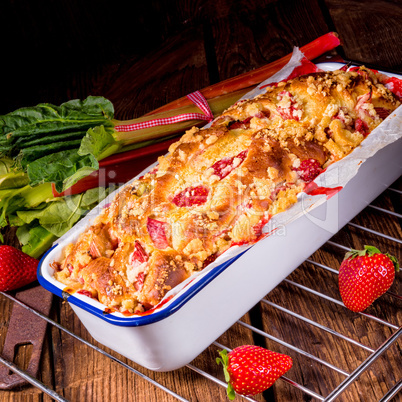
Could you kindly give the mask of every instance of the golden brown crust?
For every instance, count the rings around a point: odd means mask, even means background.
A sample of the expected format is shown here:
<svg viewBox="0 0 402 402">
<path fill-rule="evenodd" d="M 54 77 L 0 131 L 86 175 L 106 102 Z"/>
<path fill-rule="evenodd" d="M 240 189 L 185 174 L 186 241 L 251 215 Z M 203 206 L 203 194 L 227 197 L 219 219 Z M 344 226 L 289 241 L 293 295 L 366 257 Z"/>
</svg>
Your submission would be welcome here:
<svg viewBox="0 0 402 402">
<path fill-rule="evenodd" d="M 61 270 L 55 273 L 56 278 L 74 288 L 87 290 L 107 306 L 128 313 L 141 312 L 157 304 L 169 290 L 203 267 L 234 244 L 257 241 L 263 225 L 272 215 L 284 211 L 297 201 L 297 195 L 323 168 L 347 155 L 382 121 L 385 111 L 395 110 L 399 103 L 372 72 L 363 68 L 358 72 L 324 72 L 301 77 L 267 88 L 267 92 L 250 100 L 241 101 L 229 108 L 206 129 L 193 128 L 185 133 L 179 141 L 171 145 L 168 156 L 159 157 L 157 169 L 123 188 L 90 229 L 82 234 L 76 244 L 66 247 Z"/>
</svg>

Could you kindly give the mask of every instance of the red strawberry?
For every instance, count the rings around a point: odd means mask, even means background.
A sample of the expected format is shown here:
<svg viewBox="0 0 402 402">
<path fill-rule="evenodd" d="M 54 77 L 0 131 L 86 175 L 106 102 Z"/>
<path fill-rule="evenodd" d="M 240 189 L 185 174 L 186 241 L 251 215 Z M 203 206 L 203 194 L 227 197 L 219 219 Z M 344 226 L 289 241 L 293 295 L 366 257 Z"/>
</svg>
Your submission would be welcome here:
<svg viewBox="0 0 402 402">
<path fill-rule="evenodd" d="M 306 159 L 301 162 L 299 167 L 294 169 L 299 175 L 299 176 L 302 180 L 306 182 L 310 182 L 316 178 L 322 171 L 321 165 L 320 165 L 319 161 L 318 161 L 314 159 Z"/>
<path fill-rule="evenodd" d="M 174 196 L 172 200 L 172 203 L 179 207 L 187 207 L 200 205 L 204 204 L 207 200 L 209 191 L 205 186 L 200 185 L 193 187 L 189 187 Z"/>
<path fill-rule="evenodd" d="M 148 255 L 138 240 L 135 240 L 134 245 L 134 250 L 131 256 L 131 258 L 130 262 L 132 266 L 136 267 L 142 264 L 147 261 L 148 261 Z"/>
<path fill-rule="evenodd" d="M 346 254 L 344 259 L 339 269 L 339 288 L 342 300 L 347 308 L 355 312 L 359 312 L 364 310 L 389 289 L 393 282 L 395 277 L 395 271 L 399 271 L 399 265 L 395 257 L 388 254 L 383 254 L 375 247 L 366 245 L 364 250 L 352 250 Z"/>
<path fill-rule="evenodd" d="M 230 173 L 245 160 L 247 156 L 248 150 L 246 149 L 241 152 L 237 155 L 233 157 L 225 157 L 218 161 L 214 163 L 211 167 L 213 170 L 215 175 L 219 176 L 220 179 L 222 179 Z"/>
<path fill-rule="evenodd" d="M 160 249 L 164 249 L 168 247 L 169 243 L 166 236 L 166 229 L 168 224 L 164 222 L 154 219 L 148 217 L 147 222 L 147 229 L 150 236 L 155 246 Z"/>
<path fill-rule="evenodd" d="M 228 128 L 232 130 L 233 129 L 240 129 L 238 128 L 244 129 L 248 129 L 250 126 L 250 122 L 252 118 L 253 117 L 249 117 L 241 121 L 233 121 L 229 123 Z"/>
<path fill-rule="evenodd" d="M 354 127 L 355 125 L 355 130 L 359 132 L 365 137 L 369 134 L 370 131 L 368 126 L 366 122 L 360 119 L 357 119 L 355 122 Z"/>
<path fill-rule="evenodd" d="M 279 105 L 276 106 L 277 110 L 280 115 L 284 120 L 293 119 L 297 121 L 299 121 L 301 116 L 300 113 L 300 109 L 292 94 L 288 91 L 284 90 L 278 94 L 278 100 L 282 102 L 283 98 L 287 98 L 288 99 L 288 103 L 286 107 Z"/>
<path fill-rule="evenodd" d="M 235 399 L 235 392 L 241 395 L 248 396 L 257 394 L 262 392 L 271 386 L 274 382 L 291 368 L 293 363 L 291 357 L 271 351 L 255 345 L 244 345 L 234 349 L 228 354 L 226 350 L 219 351 L 221 358 L 216 358 L 217 364 L 221 363 L 224 367 L 225 380 L 228 382 L 227 395 L 230 400 Z"/>
<path fill-rule="evenodd" d="M 38 260 L 35 259 L 15 248 L 7 245 L 2 245 L 0 248 L 0 291 L 7 291 L 17 289 L 26 285 L 36 280 L 37 278 L 36 272 L 37 270 Z"/>
<path fill-rule="evenodd" d="M 83 289 L 79 290 L 78 289 L 77 293 L 80 294 L 84 295 L 90 298 L 94 298 L 91 292 L 87 290 Z"/>
</svg>

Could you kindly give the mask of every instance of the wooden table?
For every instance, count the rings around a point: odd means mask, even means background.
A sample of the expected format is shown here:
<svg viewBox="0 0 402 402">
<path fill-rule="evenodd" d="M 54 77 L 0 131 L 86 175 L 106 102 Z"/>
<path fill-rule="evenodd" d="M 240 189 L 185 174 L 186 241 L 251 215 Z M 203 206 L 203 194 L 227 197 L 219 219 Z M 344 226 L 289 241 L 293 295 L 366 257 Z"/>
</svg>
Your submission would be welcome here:
<svg viewBox="0 0 402 402">
<path fill-rule="evenodd" d="M 139 116 L 193 91 L 266 64 L 291 52 L 294 46 L 301 46 L 332 30 L 338 32 L 344 46 L 329 54 L 396 72 L 402 71 L 402 8 L 400 2 L 389 0 L 360 1 L 356 0 L 284 1 L 202 1 L 146 2 L 66 1 L 34 3 L 9 1 L 2 2 L 2 49 L 3 76 L 0 103 L 0 114 L 41 102 L 59 104 L 70 99 L 100 94 L 113 101 L 118 119 L 127 119 Z M 350 373 L 369 356 L 368 352 L 266 304 L 262 301 L 216 341 L 230 348 L 247 343 L 255 343 L 292 355 L 295 365 L 286 376 L 325 397 L 346 377 L 303 356 L 289 348 L 248 329 L 246 323 L 300 348 Z M 174 401 L 175 397 L 55 327 L 48 328 L 38 379 L 70 401 Z M 269 301 L 289 309 L 373 348 L 379 347 L 395 330 L 303 290 L 289 282 L 283 282 L 265 298 Z M 217 401 L 226 399 L 224 388 L 187 367 L 168 373 L 154 373 L 95 343 L 67 304 L 55 298 L 50 317 L 80 337 L 96 345 L 186 399 L 193 401 Z M 400 241 L 402 237 L 401 218 L 373 208 L 367 208 L 333 238 L 333 242 L 348 247 L 360 247 L 370 242 L 402 259 Z M 401 343 L 400 339 L 336 400 L 346 401 L 377 401 L 402 378 Z M 339 300 L 336 275 L 309 261 L 301 265 L 288 279 L 312 288 Z M 401 299 L 387 294 L 366 311 L 398 326 L 402 326 Z M 307 394 L 281 380 L 256 400 L 299 401 L 312 399 Z M 12 391 L 0 391 L 1 401 L 38 401 L 51 399 L 32 385 Z M 328 243 L 311 257 L 311 261 L 337 269 L 344 253 L 341 247 Z M 190 364 L 222 380 L 221 368 L 215 364 L 218 346 L 213 344 Z M 401 182 L 392 186 L 399 191 L 388 190 L 372 204 L 401 214 Z M 3 345 L 13 303 L 0 295 L 0 349 Z M 16 361 L 23 367 L 29 356 L 29 346 L 22 346 Z M 402 294 L 400 274 L 390 290 L 395 294 Z M 391 240 L 360 229 L 355 224 L 386 234 Z"/>
</svg>

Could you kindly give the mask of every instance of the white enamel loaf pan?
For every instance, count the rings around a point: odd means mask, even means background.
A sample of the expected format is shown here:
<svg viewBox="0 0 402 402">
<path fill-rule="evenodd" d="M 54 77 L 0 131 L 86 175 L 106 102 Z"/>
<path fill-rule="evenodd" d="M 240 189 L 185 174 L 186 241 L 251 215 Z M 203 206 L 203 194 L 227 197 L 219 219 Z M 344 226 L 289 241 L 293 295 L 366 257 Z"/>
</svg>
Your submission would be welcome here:
<svg viewBox="0 0 402 402">
<path fill-rule="evenodd" d="M 99 210 L 92 212 L 79 223 L 52 248 L 42 259 L 38 268 L 38 278 L 41 285 L 52 293 L 65 298 L 95 340 L 137 363 L 153 371 L 168 371 L 177 369 L 189 363 L 240 318 L 305 260 L 398 178 L 402 172 L 402 138 L 382 149 L 362 164 L 355 177 L 339 192 L 310 213 L 306 212 L 276 234 L 267 237 L 242 254 L 214 268 L 189 285 L 165 304 L 148 315 L 127 317 L 117 313 L 105 313 L 105 306 L 94 300 L 79 294 L 70 295 L 62 290 L 66 287 L 53 278 L 52 262 L 59 259 L 63 248 L 76 239 Z M 320 68 L 331 70 L 340 66 L 328 63 Z"/>
</svg>

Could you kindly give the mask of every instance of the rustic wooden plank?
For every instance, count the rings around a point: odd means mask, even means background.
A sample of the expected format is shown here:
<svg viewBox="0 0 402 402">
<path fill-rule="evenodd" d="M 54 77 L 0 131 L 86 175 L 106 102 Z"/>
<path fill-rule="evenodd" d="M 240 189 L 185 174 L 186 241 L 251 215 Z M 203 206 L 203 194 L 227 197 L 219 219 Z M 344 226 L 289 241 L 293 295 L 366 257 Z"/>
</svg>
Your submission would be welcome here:
<svg viewBox="0 0 402 402">
<path fill-rule="evenodd" d="M 208 74 L 204 49 L 202 31 L 198 29 L 189 29 L 181 36 L 176 36 L 166 41 L 162 47 L 136 63 L 129 62 L 124 64 L 113 78 L 112 85 L 102 93 L 114 103 L 117 119 L 128 119 L 140 116 L 160 106 L 196 90 L 209 85 Z"/>
<path fill-rule="evenodd" d="M 322 16 L 317 2 L 303 1 L 269 1 L 267 2 L 237 2 L 230 8 L 230 12 L 225 13 L 221 12 L 211 22 L 214 35 L 217 58 L 219 69 L 219 76 L 221 80 L 234 76 L 242 72 L 249 71 L 291 53 L 293 46 L 301 46 L 329 31 Z"/>
<path fill-rule="evenodd" d="M 335 29 L 340 33 L 340 37 L 343 43 L 343 49 L 347 58 L 358 61 L 362 63 L 369 63 L 398 71 L 402 71 L 402 51 L 401 46 L 394 46 L 395 42 L 400 44 L 400 39 L 402 35 L 402 28 L 400 22 L 402 19 L 402 9 L 400 3 L 392 1 L 382 0 L 368 1 L 360 1 L 324 0 L 327 6 L 334 23 Z"/>
</svg>

